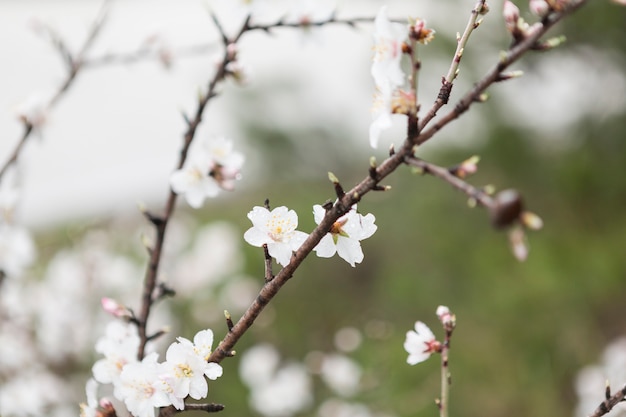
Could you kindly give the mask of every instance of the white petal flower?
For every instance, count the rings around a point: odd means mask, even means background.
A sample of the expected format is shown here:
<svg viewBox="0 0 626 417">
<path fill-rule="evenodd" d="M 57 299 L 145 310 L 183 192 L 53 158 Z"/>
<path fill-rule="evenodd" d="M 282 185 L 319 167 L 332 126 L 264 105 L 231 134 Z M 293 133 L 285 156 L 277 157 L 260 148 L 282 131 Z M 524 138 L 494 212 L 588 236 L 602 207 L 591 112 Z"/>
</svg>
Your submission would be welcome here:
<svg viewBox="0 0 626 417">
<path fill-rule="evenodd" d="M 175 171 L 170 178 L 170 184 L 174 192 L 178 194 L 185 194 L 186 201 L 194 208 L 200 208 L 207 197 L 214 197 L 218 195 L 220 189 L 230 190 L 234 189 L 234 181 L 240 178 L 240 170 L 244 162 L 243 154 L 233 151 L 233 142 L 223 138 L 218 138 L 204 142 L 201 147 L 191 149 L 190 154 L 183 168 Z"/>
<path fill-rule="evenodd" d="M 271 212 L 264 207 L 256 206 L 248 213 L 248 217 L 254 226 L 244 233 L 244 239 L 251 245 L 259 247 L 265 244 L 267 245 L 269 254 L 276 259 L 278 263 L 284 266 L 289 264 L 293 251 L 298 250 L 308 235 L 303 232 L 295 230 L 298 224 L 298 217 L 294 210 L 290 210 L 283 206 L 274 208 Z"/>
<path fill-rule="evenodd" d="M 415 324 L 415 331 L 412 330 L 407 332 L 404 344 L 404 348 L 409 354 L 406 362 L 412 365 L 422 362 L 429 358 L 432 353 L 438 351 L 440 348 L 440 343 L 436 340 L 434 335 L 430 329 L 422 321 L 417 321 Z"/>
<path fill-rule="evenodd" d="M 334 224 L 330 232 L 322 238 L 318 245 L 314 249 L 319 257 L 332 257 L 336 253 L 354 267 L 356 263 L 361 263 L 364 257 L 360 244 L 360 241 L 373 235 L 378 227 L 374 224 L 375 218 L 373 214 L 369 214 L 365 216 L 358 213 L 355 204 L 348 213 L 338 219 Z M 314 205 L 314 217 L 317 224 L 321 222 L 325 214 L 323 207 L 319 205 Z"/>
<path fill-rule="evenodd" d="M 407 36 L 408 31 L 403 25 L 390 22 L 386 14 L 387 7 L 383 6 L 376 17 L 374 38 L 375 44 L 374 49 L 375 53 L 374 60 L 371 70 L 376 86 L 385 94 L 389 94 L 396 88 L 402 85 L 405 79 L 405 75 L 401 68 L 401 61 L 403 53 L 402 46 Z"/>
<path fill-rule="evenodd" d="M 324 357 L 321 368 L 321 377 L 328 386 L 338 394 L 344 397 L 352 396 L 358 392 L 362 371 L 360 366 L 353 360 L 345 355 L 337 354 L 332 354 Z"/>
<path fill-rule="evenodd" d="M 160 370 L 156 352 L 148 355 L 140 362 L 130 363 L 126 365 L 122 371 L 119 384 L 115 385 L 114 396 L 124 402 L 129 412 L 135 417 L 156 417 L 156 408 L 168 406 L 173 403 L 168 398 L 166 387 L 160 376 Z"/>
<path fill-rule="evenodd" d="M 103 384 L 110 383 L 116 384 L 125 365 L 137 361 L 136 357 L 140 341 L 135 328 L 132 325 L 118 321 L 112 321 L 107 327 L 105 336 L 96 341 L 95 350 L 106 357 L 97 361 L 93 366 L 92 370 L 95 380 Z"/>
</svg>

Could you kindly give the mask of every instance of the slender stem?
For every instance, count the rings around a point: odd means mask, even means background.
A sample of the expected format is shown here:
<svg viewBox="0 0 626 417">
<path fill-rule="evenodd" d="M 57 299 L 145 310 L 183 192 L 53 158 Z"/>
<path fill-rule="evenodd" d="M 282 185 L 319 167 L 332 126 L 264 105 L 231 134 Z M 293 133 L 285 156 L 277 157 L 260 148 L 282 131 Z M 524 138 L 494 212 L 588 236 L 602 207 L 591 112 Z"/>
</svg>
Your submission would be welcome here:
<svg viewBox="0 0 626 417">
<path fill-rule="evenodd" d="M 446 335 L 445 340 L 442 346 L 441 357 L 441 396 L 439 404 L 440 417 L 448 417 L 449 413 L 449 391 L 451 383 L 451 378 L 449 368 L 449 358 L 451 331 L 446 331 Z"/>
<path fill-rule="evenodd" d="M 491 208 L 495 206 L 495 201 L 491 196 L 481 189 L 475 187 L 458 177 L 452 174 L 449 169 L 430 163 L 413 156 L 409 156 L 404 161 L 409 165 L 422 169 L 425 174 L 429 174 L 443 180 L 476 201 L 479 204 L 488 208 Z"/>
<path fill-rule="evenodd" d="M 480 0 L 473 9 L 463 34 L 457 41 L 457 47 L 451 63 L 450 67 L 446 76 L 442 81 L 442 85 L 437 99 L 429 111 L 424 117 L 420 123 L 418 131 L 421 131 L 436 115 L 439 109 L 448 103 L 454 81 L 457 77 L 460 63 L 466 46 L 469 40 L 471 33 L 480 25 L 477 22 L 478 17 L 484 9 L 486 0 Z"/>
</svg>

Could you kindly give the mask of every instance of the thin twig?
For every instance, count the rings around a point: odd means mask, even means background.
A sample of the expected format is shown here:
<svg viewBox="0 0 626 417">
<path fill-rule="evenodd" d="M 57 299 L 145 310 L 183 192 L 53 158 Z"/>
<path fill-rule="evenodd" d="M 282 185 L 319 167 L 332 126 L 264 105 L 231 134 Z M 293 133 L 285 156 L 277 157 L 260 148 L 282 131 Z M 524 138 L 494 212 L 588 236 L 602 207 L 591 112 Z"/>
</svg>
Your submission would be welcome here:
<svg viewBox="0 0 626 417">
<path fill-rule="evenodd" d="M 432 117 L 426 117 L 420 122 L 419 131 L 419 136 L 410 139 L 417 145 L 422 144 L 434 136 L 436 132 L 468 110 L 473 103 L 479 100 L 480 95 L 491 85 L 498 80 L 502 72 L 521 57 L 526 52 L 533 49 L 541 37 L 560 20 L 566 16 L 584 5 L 588 0 L 579 0 L 561 12 L 555 12 L 547 17 L 541 22 L 537 22 L 528 30 L 526 39 L 518 43 L 501 56 L 499 62 L 495 64 L 481 80 L 477 82 L 473 88 L 463 96 L 451 111 L 438 120 L 426 131 L 423 130 L 431 119 L 436 115 L 437 111 L 441 106 L 438 99 L 433 106 L 429 113 Z"/>
<path fill-rule="evenodd" d="M 376 167 L 376 180 L 370 173 L 334 204 L 320 223 L 311 233 L 298 250 L 293 255 L 289 264 L 282 268 L 272 281 L 265 283 L 257 297 L 231 330 L 219 344 L 209 358 L 209 362 L 221 362 L 225 357 L 224 353 L 232 350 L 237 342 L 253 324 L 265 307 L 276 295 L 287 281 L 292 278 L 295 272 L 302 262 L 319 242 L 331 229 L 332 225 L 366 194 L 376 189 L 378 182 L 392 173 L 400 166 L 406 163 L 413 155 L 415 143 L 422 143 L 429 139 L 435 132 L 449 123 L 451 119 L 426 132 L 419 134 L 418 138 L 409 137 L 405 140 L 401 148 Z M 558 13 L 554 13 L 546 22 L 545 27 L 540 24 L 535 25 L 531 37 L 508 52 L 505 58 L 495 65 L 495 74 L 489 73 L 476 85 L 479 87 L 469 92 L 463 100 L 470 100 L 464 107 L 468 107 L 474 100 L 495 78 L 502 70 L 518 59 L 524 53 L 531 49 L 539 38 L 558 21 L 575 9 L 576 9 L 588 0 L 581 0 L 568 10 Z M 421 126 L 425 125 L 423 120 Z M 483 204 L 488 201 L 484 199 Z"/>
<path fill-rule="evenodd" d="M 473 186 L 457 176 L 451 173 L 449 169 L 430 163 L 413 156 L 409 156 L 404 160 L 407 164 L 421 169 L 425 174 L 429 174 L 441 179 L 461 191 L 481 205 L 488 208 L 492 208 L 495 206 L 495 202 L 493 198 L 483 190 Z"/>
<path fill-rule="evenodd" d="M 626 385 L 624 387 L 601 403 L 599 405 L 593 413 L 588 417 L 599 417 L 604 415 L 610 412 L 616 405 L 625 400 L 626 396 Z"/>
</svg>

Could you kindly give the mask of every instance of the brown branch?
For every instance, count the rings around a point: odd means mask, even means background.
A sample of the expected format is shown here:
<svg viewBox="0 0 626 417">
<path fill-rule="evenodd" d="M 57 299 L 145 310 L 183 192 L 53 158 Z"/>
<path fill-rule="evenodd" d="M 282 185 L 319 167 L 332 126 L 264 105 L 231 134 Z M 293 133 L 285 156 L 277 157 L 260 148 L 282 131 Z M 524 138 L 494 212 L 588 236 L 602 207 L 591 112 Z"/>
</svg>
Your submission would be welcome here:
<svg viewBox="0 0 626 417">
<path fill-rule="evenodd" d="M 177 195 L 174 191 L 170 189 L 163 215 L 153 222 L 157 234 L 154 246 L 152 250 L 145 276 L 141 306 L 138 317 L 138 332 L 140 339 L 140 344 L 137 355 L 140 361 L 144 356 L 146 344 L 149 339 L 147 332 L 147 325 L 152 306 L 154 302 L 153 294 L 158 282 L 158 272 L 168 223 L 174 211 Z M 202 120 L 203 114 L 210 99 L 216 95 L 216 87 L 227 75 L 226 67 L 234 58 L 230 52 L 228 46 L 236 43 L 247 30 L 249 21 L 247 19 L 238 34 L 232 40 L 224 36 L 224 53 L 223 58 L 209 84 L 205 93 L 199 97 L 194 117 L 190 119 L 183 140 L 183 144 L 180 153 L 177 169 L 181 169 L 186 161 L 189 148 L 195 136 L 196 131 Z"/>
<path fill-rule="evenodd" d="M 442 180 L 448 183 L 458 190 L 463 192 L 469 197 L 473 199 L 479 204 L 490 209 L 494 208 L 496 204 L 494 198 L 481 189 L 477 188 L 450 172 L 450 169 L 433 164 L 413 156 L 407 156 L 404 160 L 408 165 L 416 167 L 422 170 L 424 174 L 429 174 Z"/>
<path fill-rule="evenodd" d="M 345 213 L 365 195 L 369 192 L 377 189 L 378 183 L 408 161 L 413 161 L 414 144 L 422 143 L 431 138 L 437 131 L 462 114 L 470 105 L 496 78 L 503 70 L 518 59 L 535 45 L 538 39 L 552 26 L 572 11 L 583 5 L 588 0 L 581 0 L 563 12 L 555 13 L 544 19 L 545 25 L 538 23 L 534 25 L 527 39 L 510 50 L 494 67 L 457 105 L 452 113 L 454 117 L 449 116 L 438 123 L 428 131 L 420 134 L 416 137 L 408 136 L 400 149 L 385 160 L 375 170 L 375 177 L 370 170 L 366 177 L 349 191 L 332 206 L 318 226 L 314 229 L 299 249 L 293 255 L 289 264 L 282 268 L 272 281 L 265 283 L 257 297 L 231 330 L 219 344 L 209 358 L 209 362 L 221 362 L 225 357 L 224 352 L 230 352 L 238 341 L 253 324 L 265 307 L 293 275 L 302 262 L 331 228 L 334 222 Z M 454 180 L 450 183 L 465 192 L 470 191 L 474 197 L 478 196 L 483 204 L 489 203 L 485 196 Z M 444 178 L 450 179 L 437 169 L 430 165 L 431 170 Z M 420 124 L 419 132 L 429 121 L 424 119 Z"/>
</svg>

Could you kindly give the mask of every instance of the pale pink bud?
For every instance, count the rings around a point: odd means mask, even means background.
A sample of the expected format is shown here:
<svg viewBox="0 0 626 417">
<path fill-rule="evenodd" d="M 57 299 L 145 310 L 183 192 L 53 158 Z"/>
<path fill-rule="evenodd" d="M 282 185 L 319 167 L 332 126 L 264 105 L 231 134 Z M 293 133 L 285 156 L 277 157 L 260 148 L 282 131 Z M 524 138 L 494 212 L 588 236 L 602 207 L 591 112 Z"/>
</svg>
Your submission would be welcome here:
<svg viewBox="0 0 626 417">
<path fill-rule="evenodd" d="M 442 305 L 437 308 L 436 313 L 440 321 L 443 325 L 446 330 L 451 330 L 455 327 L 456 319 L 455 315 L 451 313 L 448 307 Z"/>
<path fill-rule="evenodd" d="M 121 318 L 127 318 L 131 317 L 131 312 L 124 306 L 120 304 L 115 300 L 104 296 L 101 300 L 101 304 L 104 311 L 116 317 Z"/>
<path fill-rule="evenodd" d="M 546 16 L 549 12 L 550 11 L 550 7 L 548 3 L 544 0 L 530 0 L 529 5 L 529 7 L 532 13 L 542 18 Z"/>
<path fill-rule="evenodd" d="M 503 14 L 506 25 L 511 33 L 517 27 L 517 23 L 520 16 L 520 12 L 518 7 L 515 4 L 508 0 L 505 0 L 503 8 Z"/>
</svg>

